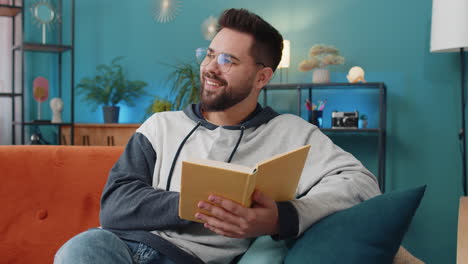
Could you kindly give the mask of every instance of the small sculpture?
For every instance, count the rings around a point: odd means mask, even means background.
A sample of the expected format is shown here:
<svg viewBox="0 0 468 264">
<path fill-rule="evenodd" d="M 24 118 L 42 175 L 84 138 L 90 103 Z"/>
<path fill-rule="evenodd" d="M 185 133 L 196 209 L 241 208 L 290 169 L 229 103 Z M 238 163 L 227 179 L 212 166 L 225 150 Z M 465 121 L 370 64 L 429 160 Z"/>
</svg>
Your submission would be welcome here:
<svg viewBox="0 0 468 264">
<path fill-rule="evenodd" d="M 63 122 L 61 112 L 62 114 L 63 106 L 63 100 L 59 98 L 54 98 L 50 100 L 50 106 L 52 110 L 53 114 L 52 123 L 61 123 Z"/>
<path fill-rule="evenodd" d="M 366 81 L 364 78 L 365 73 L 363 69 L 362 68 L 358 66 L 353 66 L 349 71 L 348 75 L 346 76 L 349 82 L 352 83 L 356 83 L 361 81 L 361 82 L 365 83 Z"/>
</svg>

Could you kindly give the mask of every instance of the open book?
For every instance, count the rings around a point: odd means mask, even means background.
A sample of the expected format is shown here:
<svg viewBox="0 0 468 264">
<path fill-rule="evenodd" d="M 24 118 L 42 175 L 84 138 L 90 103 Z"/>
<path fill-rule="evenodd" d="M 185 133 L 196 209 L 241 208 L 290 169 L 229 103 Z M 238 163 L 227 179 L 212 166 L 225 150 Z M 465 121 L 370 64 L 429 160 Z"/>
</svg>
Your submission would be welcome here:
<svg viewBox="0 0 468 264">
<path fill-rule="evenodd" d="M 255 168 L 218 161 L 195 158 L 184 161 L 182 165 L 180 198 L 179 203 L 179 217 L 183 219 L 200 222 L 194 215 L 199 211 L 209 215 L 209 213 L 198 208 L 197 205 L 199 201 L 206 201 L 211 194 L 217 195 L 234 201 L 246 207 L 250 207 L 252 202 L 251 197 L 256 188 L 276 201 L 287 201 L 293 199 L 296 191 L 297 187 L 311 145 L 307 145 L 296 149 L 273 157 L 257 164 Z"/>
</svg>

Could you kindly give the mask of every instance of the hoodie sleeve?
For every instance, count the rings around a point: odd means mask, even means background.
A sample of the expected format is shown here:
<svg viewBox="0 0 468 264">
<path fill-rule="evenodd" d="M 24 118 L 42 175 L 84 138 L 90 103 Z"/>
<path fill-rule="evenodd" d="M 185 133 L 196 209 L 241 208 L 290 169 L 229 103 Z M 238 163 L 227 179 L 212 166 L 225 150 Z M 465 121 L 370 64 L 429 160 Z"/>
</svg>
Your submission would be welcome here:
<svg viewBox="0 0 468 264">
<path fill-rule="evenodd" d="M 156 154 L 152 146 L 146 137 L 142 134 L 137 132 L 132 136 L 127 145 L 124 152 L 110 172 L 108 179 L 103 191 L 101 199 L 100 222 L 103 228 L 109 229 L 128 230 L 148 230 L 146 231 L 174 229 L 183 225 L 188 225 L 192 221 L 181 220 L 178 216 L 178 209 L 179 193 L 152 188 L 152 178 L 154 170 L 156 158 Z"/>
<path fill-rule="evenodd" d="M 304 144 L 311 144 L 311 148 L 302 174 L 297 193 L 296 199 L 286 202 L 277 203 L 279 215 L 279 234 L 271 237 L 275 240 L 293 238 L 299 236 L 315 223 L 326 216 L 353 206 L 363 201 L 380 194 L 380 190 L 375 176 L 369 171 L 351 154 L 343 150 L 334 144 L 330 139 L 317 129 L 312 129 Z"/>
</svg>

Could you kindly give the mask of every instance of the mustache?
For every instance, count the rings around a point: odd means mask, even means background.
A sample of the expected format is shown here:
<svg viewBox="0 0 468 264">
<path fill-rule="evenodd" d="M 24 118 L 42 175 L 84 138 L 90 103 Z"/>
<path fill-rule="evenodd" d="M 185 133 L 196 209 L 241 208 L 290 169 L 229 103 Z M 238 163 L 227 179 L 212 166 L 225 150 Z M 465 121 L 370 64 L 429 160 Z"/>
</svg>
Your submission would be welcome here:
<svg viewBox="0 0 468 264">
<path fill-rule="evenodd" d="M 223 85 L 226 85 L 227 83 L 227 81 L 221 78 L 217 75 L 213 73 L 207 72 L 206 71 L 203 75 L 204 78 L 209 78 L 215 80 L 219 82 Z"/>
</svg>

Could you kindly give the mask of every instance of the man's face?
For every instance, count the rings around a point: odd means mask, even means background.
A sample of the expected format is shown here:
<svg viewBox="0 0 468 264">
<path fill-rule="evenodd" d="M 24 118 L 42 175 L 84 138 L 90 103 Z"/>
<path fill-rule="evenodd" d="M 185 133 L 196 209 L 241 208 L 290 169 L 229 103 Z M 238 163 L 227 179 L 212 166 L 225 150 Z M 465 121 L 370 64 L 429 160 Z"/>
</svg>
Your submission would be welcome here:
<svg viewBox="0 0 468 264">
<path fill-rule="evenodd" d="M 203 111 L 223 111 L 235 105 L 249 97 L 256 100 L 256 96 L 252 95 L 253 87 L 256 76 L 260 65 L 256 65 L 255 61 L 250 54 L 250 49 L 254 41 L 252 36 L 226 28 L 224 28 L 216 35 L 208 49 L 208 55 L 213 59 L 206 65 L 200 65 L 201 91 L 201 103 Z M 227 71 L 225 67 L 218 64 L 217 60 L 220 53 L 227 54 L 232 62 Z"/>
</svg>

